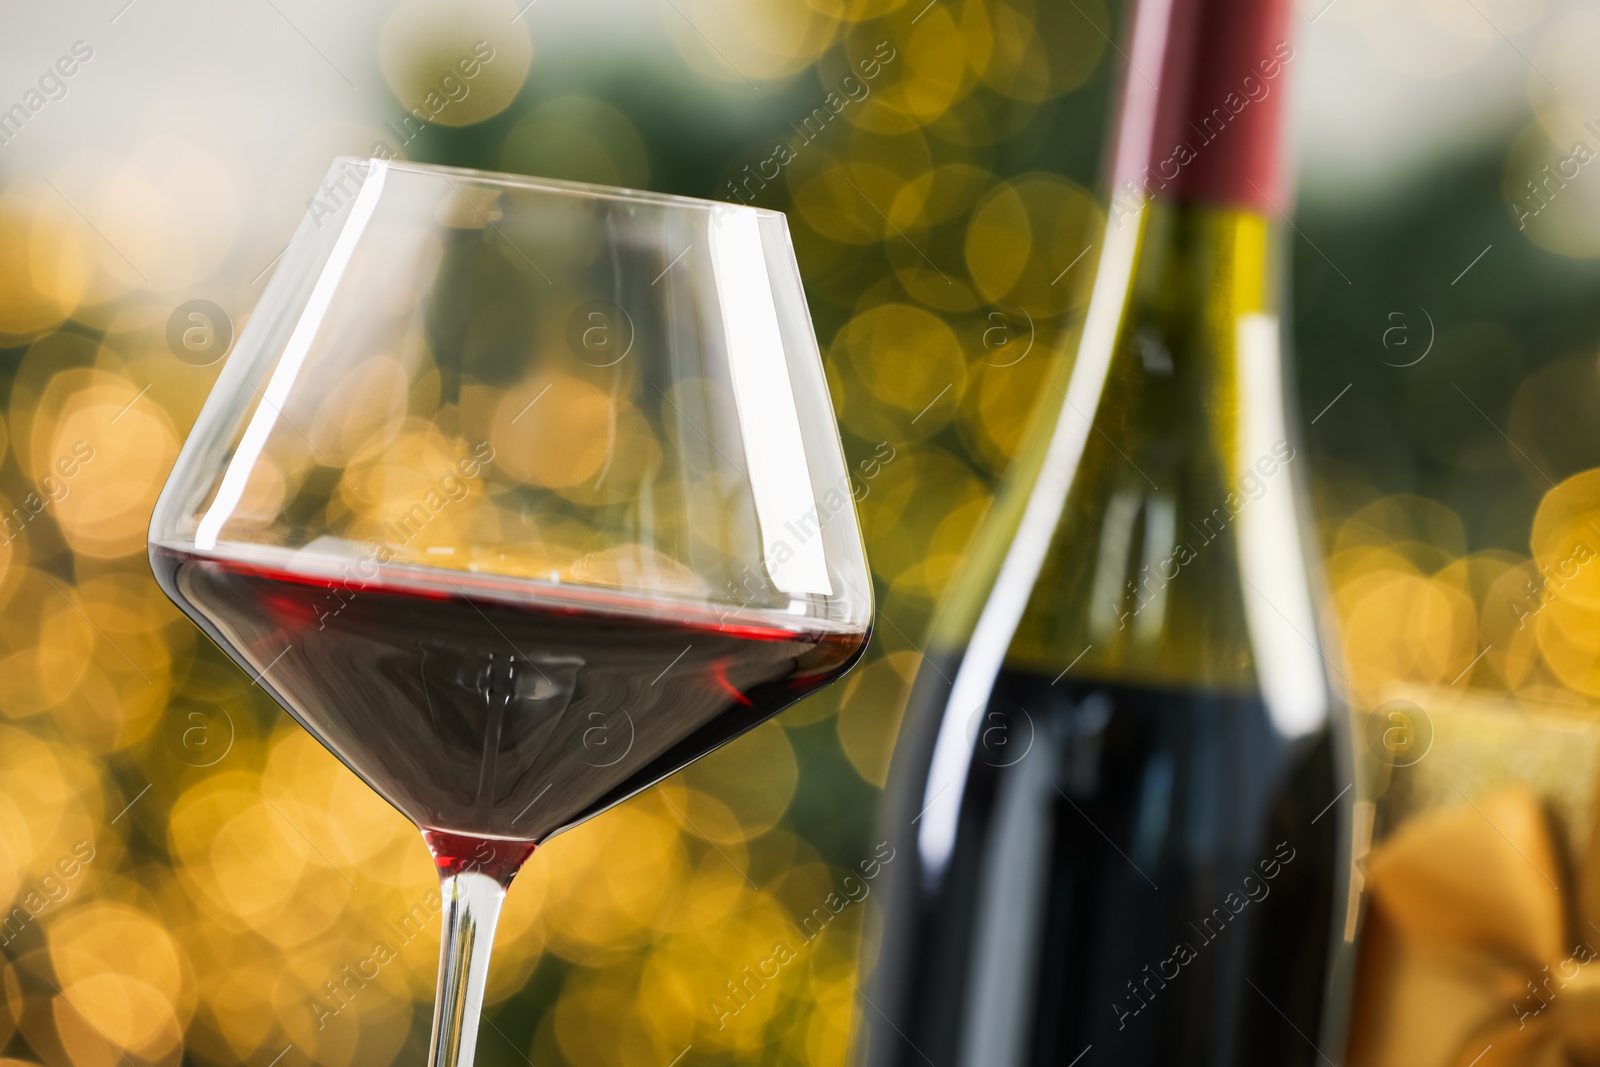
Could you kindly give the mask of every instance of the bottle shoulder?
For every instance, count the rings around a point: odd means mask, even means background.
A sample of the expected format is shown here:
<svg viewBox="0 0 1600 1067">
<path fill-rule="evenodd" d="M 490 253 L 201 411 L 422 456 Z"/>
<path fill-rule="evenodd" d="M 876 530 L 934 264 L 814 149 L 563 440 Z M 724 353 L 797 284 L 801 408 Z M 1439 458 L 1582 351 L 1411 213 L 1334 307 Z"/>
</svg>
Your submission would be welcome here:
<svg viewBox="0 0 1600 1067">
<path fill-rule="evenodd" d="M 998 595 L 1021 601 L 1003 635 L 1006 665 L 1054 674 L 1071 662 L 1088 676 L 1242 692 L 1272 688 L 1296 705 L 1320 704 L 1326 689 L 1308 563 L 1301 482 L 1305 463 L 1288 424 L 1272 236 L 1264 221 L 1247 212 L 1160 210 L 1141 218 L 1133 234 L 1108 229 L 1090 309 L 1069 366 L 1045 397 L 1046 412 L 978 539 L 972 565 L 936 629 L 935 643 L 952 649 L 976 636 Z M 1026 535 L 1040 542 L 1025 578 L 1001 589 Z M 1075 436 L 1079 443 L 1065 471 L 1050 469 L 1060 441 Z M 1112 305 L 1114 328 L 1095 337 L 1095 301 Z M 1027 518 L 1048 511 L 1048 533 L 1026 530 Z M 1119 265 L 1117 240 L 1127 245 Z"/>
</svg>

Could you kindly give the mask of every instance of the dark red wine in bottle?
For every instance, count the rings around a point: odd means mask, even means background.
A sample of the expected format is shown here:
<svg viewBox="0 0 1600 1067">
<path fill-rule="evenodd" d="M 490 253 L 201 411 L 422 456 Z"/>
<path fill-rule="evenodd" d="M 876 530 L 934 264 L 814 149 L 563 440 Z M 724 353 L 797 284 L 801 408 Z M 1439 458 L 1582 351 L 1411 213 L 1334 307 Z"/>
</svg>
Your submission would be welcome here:
<svg viewBox="0 0 1600 1067">
<path fill-rule="evenodd" d="M 508 879 L 532 848 L 507 842 L 537 842 L 620 801 L 711 751 L 843 673 L 859 657 L 866 633 L 792 627 L 779 615 L 728 612 L 582 587 L 531 593 L 529 584 L 466 571 L 395 566 L 369 581 L 312 552 L 220 551 L 204 554 L 154 545 L 151 560 L 165 592 L 321 742 L 424 831 L 445 874 L 470 868 Z"/>
<path fill-rule="evenodd" d="M 885 812 L 896 854 L 873 917 L 879 929 L 861 1010 L 866 1062 L 874 1067 L 1289 1066 L 1339 1062 L 1354 922 L 1348 869 L 1353 795 L 1346 716 L 1329 688 L 1301 519 L 1303 459 L 1292 442 L 1284 390 L 1280 108 L 1296 55 L 1287 40 L 1288 0 L 1140 0 L 1132 15 L 1106 225 L 1081 330 L 1034 439 L 1026 444 L 935 627 L 895 754 Z"/>
</svg>

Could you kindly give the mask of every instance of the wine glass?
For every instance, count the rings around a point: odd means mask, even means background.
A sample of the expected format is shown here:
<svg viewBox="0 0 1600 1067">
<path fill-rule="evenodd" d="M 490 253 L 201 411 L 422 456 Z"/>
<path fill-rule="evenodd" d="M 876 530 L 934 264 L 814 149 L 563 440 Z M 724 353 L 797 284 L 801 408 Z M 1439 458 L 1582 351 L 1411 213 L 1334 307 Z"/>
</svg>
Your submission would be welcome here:
<svg viewBox="0 0 1600 1067">
<path fill-rule="evenodd" d="M 539 843 L 640 791 L 842 675 L 862 654 L 873 606 L 854 498 L 784 217 L 770 209 L 386 160 L 338 159 L 328 175 L 200 414 L 158 502 L 149 532 L 152 565 L 164 591 L 323 745 L 420 828 L 443 880 L 444 932 L 430 1058 L 435 1067 L 471 1065 L 493 932 L 506 886 Z"/>
</svg>

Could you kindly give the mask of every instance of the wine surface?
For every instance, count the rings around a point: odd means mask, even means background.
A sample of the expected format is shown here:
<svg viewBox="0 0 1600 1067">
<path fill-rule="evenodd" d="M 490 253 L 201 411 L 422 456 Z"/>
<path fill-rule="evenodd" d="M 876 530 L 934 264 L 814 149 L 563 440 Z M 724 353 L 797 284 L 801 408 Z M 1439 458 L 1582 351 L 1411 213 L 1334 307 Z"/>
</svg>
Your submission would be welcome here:
<svg viewBox="0 0 1600 1067">
<path fill-rule="evenodd" d="M 151 557 L 162 585 L 178 604 L 332 752 L 423 830 L 479 838 L 539 841 L 645 788 L 847 671 L 861 653 L 867 634 L 785 629 L 769 616 L 695 614 L 665 601 L 520 596 L 517 583 L 431 568 L 405 582 L 332 580 L 305 571 L 154 546 Z"/>
<path fill-rule="evenodd" d="M 943 783 L 907 780 L 892 820 L 901 854 L 879 910 L 885 940 L 873 995 L 882 1016 L 869 1017 L 869 1062 L 877 1067 L 1058 1067 L 1106 1064 L 1175 1067 L 1293 1067 L 1317 1063 L 1330 941 L 1341 857 L 1332 739 L 1326 729 L 1285 745 L 1257 697 L 1079 682 L 1009 668 L 1001 670 L 985 706 L 966 715 L 974 738 L 963 781 L 948 783 L 962 794 L 952 850 L 931 863 L 918 838 L 928 830 L 914 806 Z M 934 707 L 956 665 L 944 659 L 941 672 L 925 667 L 912 703 Z M 916 768 L 931 765 L 932 729 L 903 740 Z"/>
</svg>

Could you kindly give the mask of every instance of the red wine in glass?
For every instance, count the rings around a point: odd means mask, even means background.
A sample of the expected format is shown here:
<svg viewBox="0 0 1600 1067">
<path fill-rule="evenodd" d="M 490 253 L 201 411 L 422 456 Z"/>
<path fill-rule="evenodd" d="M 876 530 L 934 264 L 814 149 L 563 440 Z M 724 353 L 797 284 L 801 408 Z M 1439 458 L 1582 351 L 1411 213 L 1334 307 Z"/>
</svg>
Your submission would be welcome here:
<svg viewBox="0 0 1600 1067">
<path fill-rule="evenodd" d="M 338 561 L 298 552 L 291 562 L 255 550 L 254 561 L 156 546 L 151 552 L 162 585 L 198 624 L 359 776 L 449 850 L 439 863 L 478 861 L 487 871 L 495 841 L 537 842 L 604 809 L 726 742 L 848 670 L 865 646 L 865 632 L 789 628 L 753 612 L 710 613 L 690 606 L 574 588 L 564 597 L 546 589 L 536 599 L 512 581 L 429 567 L 411 568 L 405 578 L 365 581 L 339 576 Z"/>
</svg>

